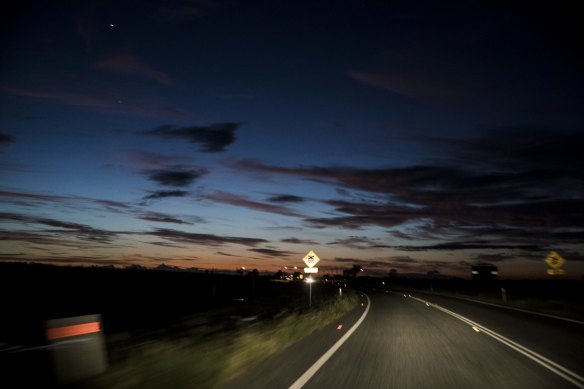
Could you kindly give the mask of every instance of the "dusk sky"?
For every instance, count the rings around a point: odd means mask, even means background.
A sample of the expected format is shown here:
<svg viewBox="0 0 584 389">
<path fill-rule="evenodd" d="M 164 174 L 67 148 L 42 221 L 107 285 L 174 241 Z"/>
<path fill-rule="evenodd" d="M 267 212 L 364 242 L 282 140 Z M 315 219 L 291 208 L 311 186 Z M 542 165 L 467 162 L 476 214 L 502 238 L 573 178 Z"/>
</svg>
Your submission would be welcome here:
<svg viewBox="0 0 584 389">
<path fill-rule="evenodd" d="M 210 0 L 118 1 L 9 1 L 2 4 L 0 84 L 0 261 L 42 261 L 55 264 L 173 266 L 231 270 L 243 266 L 270 273 L 287 266 L 303 267 L 302 258 L 310 249 L 320 255 L 320 274 L 361 264 L 368 275 L 385 275 L 392 267 L 402 274 L 432 272 L 469 278 L 471 264 L 488 263 L 499 266 L 500 278 L 547 278 L 545 259 L 553 249 L 566 259 L 566 278 L 581 278 L 584 274 L 584 88 L 581 21 L 567 3 L 555 9 L 540 8 L 533 2 L 508 2 L 501 6 L 483 2 L 301 1 L 234 1 Z"/>
</svg>

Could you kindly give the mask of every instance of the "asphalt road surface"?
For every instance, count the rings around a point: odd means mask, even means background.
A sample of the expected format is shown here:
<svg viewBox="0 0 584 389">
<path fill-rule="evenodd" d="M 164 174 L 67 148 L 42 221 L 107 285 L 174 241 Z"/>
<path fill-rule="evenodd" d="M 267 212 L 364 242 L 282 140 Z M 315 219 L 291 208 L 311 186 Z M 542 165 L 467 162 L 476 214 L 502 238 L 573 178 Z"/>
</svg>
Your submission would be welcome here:
<svg viewBox="0 0 584 389">
<path fill-rule="evenodd" d="M 431 295 L 374 292 L 362 297 L 363 306 L 339 322 L 313 334 L 278 354 L 269 358 L 225 385 L 221 388 L 299 388 L 312 389 L 335 388 L 571 388 L 584 388 L 584 323 L 569 321 L 455 299 Z M 362 319 L 351 335 L 346 333 Z M 341 338 L 346 341 L 339 345 Z"/>
</svg>

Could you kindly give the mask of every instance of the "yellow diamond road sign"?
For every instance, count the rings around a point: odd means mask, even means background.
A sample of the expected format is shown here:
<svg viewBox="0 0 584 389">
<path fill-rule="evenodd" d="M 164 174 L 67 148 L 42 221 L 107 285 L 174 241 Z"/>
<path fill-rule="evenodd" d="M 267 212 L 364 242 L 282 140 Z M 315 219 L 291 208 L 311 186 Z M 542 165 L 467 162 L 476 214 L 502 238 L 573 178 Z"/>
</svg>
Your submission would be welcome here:
<svg viewBox="0 0 584 389">
<path fill-rule="evenodd" d="M 320 258 L 311 250 L 303 259 L 303 260 L 309 268 L 311 268 L 315 266 L 320 260 Z"/>
<path fill-rule="evenodd" d="M 557 252 L 553 251 L 548 255 L 548 256 L 545 261 L 551 268 L 555 269 L 559 269 L 565 262 L 564 258 L 561 257 Z"/>
</svg>

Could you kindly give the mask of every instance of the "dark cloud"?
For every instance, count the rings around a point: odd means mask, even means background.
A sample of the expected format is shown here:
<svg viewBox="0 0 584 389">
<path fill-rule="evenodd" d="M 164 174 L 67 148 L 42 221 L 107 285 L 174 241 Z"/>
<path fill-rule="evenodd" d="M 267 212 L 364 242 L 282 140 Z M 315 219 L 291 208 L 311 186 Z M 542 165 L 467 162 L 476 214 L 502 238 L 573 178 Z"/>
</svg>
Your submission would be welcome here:
<svg viewBox="0 0 584 389">
<path fill-rule="evenodd" d="M 157 229 L 153 231 L 143 233 L 146 235 L 150 235 L 176 242 L 208 246 L 221 246 L 227 244 L 237 244 L 247 246 L 255 246 L 262 243 L 267 243 L 267 240 L 262 239 L 239 237 L 220 236 L 209 234 L 192 233 L 168 229 Z"/>
<path fill-rule="evenodd" d="M 150 194 L 143 197 L 143 201 L 154 200 L 155 200 L 174 197 L 184 197 L 188 195 L 189 193 L 188 191 L 180 190 L 171 190 L 167 191 L 159 191 L 151 192 Z"/>
<path fill-rule="evenodd" d="M 22 231 L 0 231 L 0 241 L 9 241 L 24 242 L 32 244 L 45 246 L 45 245 L 61 247 L 76 248 L 81 248 L 80 244 L 71 240 L 64 239 L 49 233 Z"/>
<path fill-rule="evenodd" d="M 191 185 L 193 182 L 207 173 L 206 169 L 199 169 L 197 170 L 161 170 L 151 171 L 147 172 L 149 179 L 156 182 L 160 185 L 164 186 L 185 187 Z"/>
<path fill-rule="evenodd" d="M 184 220 L 171 216 L 159 213 L 150 212 L 148 213 L 143 215 L 139 217 L 139 219 L 154 222 L 164 223 L 185 224 L 194 224 Z"/>
<path fill-rule="evenodd" d="M 234 194 L 217 191 L 204 197 L 215 202 L 223 203 L 245 208 L 288 216 L 302 217 L 302 215 L 292 210 L 282 206 L 254 201 Z"/>
<path fill-rule="evenodd" d="M 216 254 L 224 256 L 233 257 L 239 257 L 236 255 L 230 254 L 223 252 L 219 251 L 217 252 L 216 253 Z"/>
<path fill-rule="evenodd" d="M 341 166 L 325 167 L 312 166 L 290 167 L 268 165 L 252 160 L 240 161 L 236 168 L 248 171 L 292 176 L 333 186 L 344 199 L 323 201 L 333 209 L 327 215 L 304 219 L 309 226 L 319 228 L 332 227 L 359 230 L 372 226 L 384 227 L 393 239 L 444 240 L 445 245 L 400 246 L 405 250 L 520 249 L 526 251 L 535 251 L 555 245 L 579 244 L 584 236 L 584 173 L 579 167 L 584 164 L 584 154 L 577 150 L 584 139 L 584 131 L 560 132 L 534 126 L 493 129 L 476 138 L 459 140 L 425 139 L 429 148 L 439 143 L 442 152 L 445 144 L 451 147 L 441 159 L 435 159 L 432 163 L 395 168 L 361 169 Z M 395 247 L 395 244 L 369 245 L 363 242 L 344 242 L 357 247 Z M 358 191 L 364 195 L 347 197 L 350 190 Z"/>
<path fill-rule="evenodd" d="M 28 256 L 25 258 L 17 258 L 16 260 L 20 262 L 33 262 L 49 264 L 76 265 L 105 266 L 121 266 L 133 263 L 133 260 L 124 260 L 107 258 L 104 256 L 94 256 L 90 257 L 78 256 L 71 257 L 55 256 Z M 0 258 L 1 261 L 8 261 L 9 259 Z"/>
<path fill-rule="evenodd" d="M 470 250 L 515 250 L 531 252 L 540 252 L 549 250 L 549 248 L 538 245 L 525 245 L 495 244 L 486 241 L 484 242 L 453 242 L 422 246 L 393 246 L 394 249 L 404 251 L 447 251 Z"/>
<path fill-rule="evenodd" d="M 282 203 L 300 203 L 305 201 L 306 200 L 302 197 L 297 196 L 293 195 L 275 195 L 267 199 L 269 202 Z"/>
<path fill-rule="evenodd" d="M 273 257 L 284 257 L 292 255 L 297 253 L 272 249 L 262 248 L 254 248 L 252 249 L 248 249 L 248 251 L 252 251 L 258 253 L 268 256 Z"/>
<path fill-rule="evenodd" d="M 200 145 L 202 150 L 206 152 L 218 152 L 225 151 L 226 147 L 235 142 L 235 131 L 240 125 L 239 123 L 227 123 L 219 123 L 208 126 L 196 126 L 179 128 L 168 125 L 159 127 L 153 130 L 144 132 L 144 134 L 157 136 L 163 138 L 171 139 L 174 138 L 185 139 L 192 143 Z"/>
<path fill-rule="evenodd" d="M 312 245 L 316 245 L 319 243 L 310 240 L 306 240 L 295 238 L 285 238 L 287 239 L 282 239 L 281 242 L 288 243 L 297 244 Z"/>
<path fill-rule="evenodd" d="M 146 243 L 154 245 L 163 247 L 176 248 L 180 248 L 184 249 L 188 247 L 184 246 L 183 246 L 167 242 L 158 241 L 156 242 L 146 242 Z"/>
<path fill-rule="evenodd" d="M 559 177 L 571 177 L 584 178 L 584 174 L 579 166 L 584 163 L 584 157 L 580 151 L 579 145 L 584 144 L 584 131 L 557 131 L 547 127 L 536 125 L 514 125 L 483 130 L 479 137 L 468 139 L 427 139 L 427 141 L 436 143 L 440 145 L 451 145 L 460 160 L 480 166 L 493 166 L 510 171 L 533 172 L 537 173 L 535 179 L 539 178 L 550 179 Z M 543 176 L 546 172 L 552 176 Z"/>
<path fill-rule="evenodd" d="M 475 256 L 475 260 L 479 263 L 490 263 L 503 262 L 511 260 L 519 257 L 511 254 L 496 253 L 498 254 L 488 254 L 482 253 Z M 537 258 L 541 259 L 541 255 L 536 255 Z M 521 258 L 525 258 L 527 255 L 521 255 Z"/>
<path fill-rule="evenodd" d="M 107 200 L 95 199 L 95 203 L 99 204 L 110 210 L 118 211 L 121 210 L 127 210 L 132 208 L 131 206 L 125 203 L 117 201 Z"/>
<path fill-rule="evenodd" d="M 352 237 L 341 239 L 328 243 L 328 245 L 335 245 L 348 248 L 355 249 L 367 249 L 383 247 L 387 247 L 388 246 L 381 245 L 377 242 L 368 238 L 364 237 L 352 236 Z"/>
<path fill-rule="evenodd" d="M 0 146 L 5 146 L 10 144 L 14 142 L 14 137 L 11 135 L 3 133 L 0 132 Z"/>
</svg>

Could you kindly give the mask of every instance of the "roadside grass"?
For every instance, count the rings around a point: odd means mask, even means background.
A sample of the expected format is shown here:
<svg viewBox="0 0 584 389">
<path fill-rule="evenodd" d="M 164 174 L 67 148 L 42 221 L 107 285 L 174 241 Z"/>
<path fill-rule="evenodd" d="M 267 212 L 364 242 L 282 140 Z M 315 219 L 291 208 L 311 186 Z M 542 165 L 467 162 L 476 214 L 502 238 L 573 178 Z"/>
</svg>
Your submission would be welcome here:
<svg viewBox="0 0 584 389">
<path fill-rule="evenodd" d="M 81 383 L 82 387 L 119 389 L 132 388 L 209 388 L 233 378 L 254 364 L 285 348 L 313 332 L 318 330 L 347 313 L 358 305 L 357 293 L 347 292 L 343 296 L 320 301 L 312 309 L 303 311 L 288 309 L 280 312 L 272 318 L 250 322 L 239 322 L 227 330 L 223 324 L 216 324 L 199 326 L 183 332 L 178 336 L 163 335 L 153 339 L 144 339 L 140 342 L 131 344 L 131 339 L 110 348 L 110 366 L 107 372 Z"/>
</svg>

